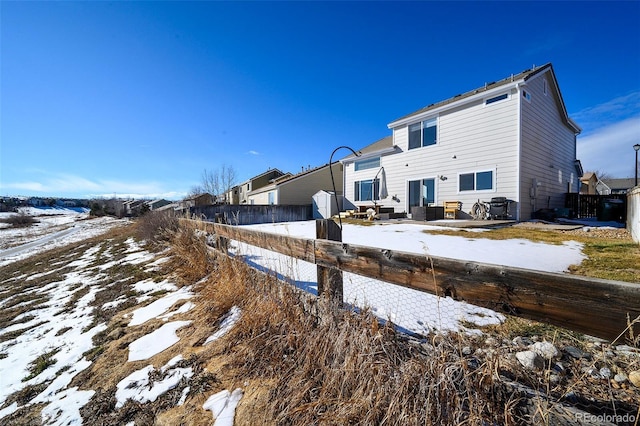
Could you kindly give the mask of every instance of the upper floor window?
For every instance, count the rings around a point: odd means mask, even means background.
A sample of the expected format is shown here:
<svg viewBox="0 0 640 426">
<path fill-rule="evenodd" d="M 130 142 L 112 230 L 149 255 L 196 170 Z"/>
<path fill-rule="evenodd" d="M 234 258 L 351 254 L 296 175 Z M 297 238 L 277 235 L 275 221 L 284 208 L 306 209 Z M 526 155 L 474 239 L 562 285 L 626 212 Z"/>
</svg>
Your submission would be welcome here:
<svg viewBox="0 0 640 426">
<path fill-rule="evenodd" d="M 380 157 L 374 157 L 372 158 L 371 158 L 360 160 L 355 161 L 355 171 L 363 170 L 368 169 L 375 168 L 379 168 L 380 166 Z"/>
<path fill-rule="evenodd" d="M 531 95 L 528 91 L 524 90 L 523 89 L 522 94 L 523 98 L 529 102 L 531 102 Z"/>
<path fill-rule="evenodd" d="M 506 93 L 499 95 L 485 100 L 485 105 L 487 105 L 504 100 L 508 98 L 508 94 Z"/>
<path fill-rule="evenodd" d="M 483 171 L 481 172 L 477 172 L 461 174 L 459 176 L 459 192 L 472 191 L 493 190 L 494 186 L 493 171 Z"/>
<path fill-rule="evenodd" d="M 409 149 L 412 149 L 437 144 L 437 118 L 433 118 L 409 126 Z"/>
</svg>

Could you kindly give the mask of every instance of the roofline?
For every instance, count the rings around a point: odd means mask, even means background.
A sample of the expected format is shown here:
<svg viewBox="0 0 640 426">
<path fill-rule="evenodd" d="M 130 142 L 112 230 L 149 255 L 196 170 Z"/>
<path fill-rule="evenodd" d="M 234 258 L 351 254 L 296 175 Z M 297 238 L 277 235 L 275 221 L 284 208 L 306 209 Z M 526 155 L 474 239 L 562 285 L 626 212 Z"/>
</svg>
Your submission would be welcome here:
<svg viewBox="0 0 640 426">
<path fill-rule="evenodd" d="M 454 98 L 442 101 L 444 104 L 430 109 L 428 108 L 402 118 L 388 124 L 387 127 L 391 129 L 416 121 L 420 119 L 430 117 L 438 114 L 443 111 L 463 105 L 467 103 L 473 102 L 483 98 L 488 97 L 511 88 L 516 88 L 518 83 L 525 82 L 521 79 L 512 83 L 501 85 L 485 91 L 484 90 L 472 95 L 460 99 L 460 100 L 448 102 Z"/>
<path fill-rule="evenodd" d="M 554 86 L 560 100 L 561 107 L 567 126 L 573 129 L 575 134 L 581 133 L 582 129 L 568 115 L 551 62 L 530 70 L 526 70 L 521 73 L 519 78 L 515 79 L 513 75 L 500 81 L 488 85 L 496 84 L 496 87 L 488 88 L 487 86 L 475 89 L 470 91 L 436 103 L 405 116 L 392 122 L 387 125 L 390 130 L 422 119 L 436 115 L 444 111 L 502 92 L 508 89 L 519 89 L 529 81 L 543 74 L 548 70 L 550 71 L 553 81 Z"/>
<path fill-rule="evenodd" d="M 251 191 L 246 194 L 248 195 L 253 195 L 272 190 L 291 182 L 298 179 L 321 171 L 329 166 L 327 162 L 327 164 L 293 175 L 281 181 L 277 181 L 270 184 Z M 336 166 L 337 162 L 333 161 L 332 166 Z"/>
<path fill-rule="evenodd" d="M 374 157 L 392 153 L 398 150 L 398 145 L 393 145 L 390 147 L 384 148 L 379 150 L 370 152 L 356 156 L 352 155 L 339 160 L 340 163 L 345 164 Z"/>
</svg>

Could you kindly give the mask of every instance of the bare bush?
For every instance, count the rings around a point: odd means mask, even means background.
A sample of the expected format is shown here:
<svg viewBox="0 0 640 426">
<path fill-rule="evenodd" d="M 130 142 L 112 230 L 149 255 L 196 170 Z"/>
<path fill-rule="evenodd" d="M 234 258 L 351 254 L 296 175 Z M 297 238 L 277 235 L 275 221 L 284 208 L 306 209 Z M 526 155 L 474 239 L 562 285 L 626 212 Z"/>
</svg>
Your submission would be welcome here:
<svg viewBox="0 0 640 426">
<path fill-rule="evenodd" d="M 13 228 L 29 227 L 36 223 L 40 222 L 32 216 L 27 214 L 24 212 L 20 212 L 17 214 L 15 214 L 4 220 L 4 222 L 10 224 Z"/>
<path fill-rule="evenodd" d="M 179 220 L 172 212 L 162 211 L 150 211 L 138 219 L 136 226 L 136 233 L 137 237 L 145 241 L 152 247 L 158 248 L 164 246 L 171 241 L 172 237 L 177 231 L 179 227 Z"/>
<path fill-rule="evenodd" d="M 171 266 L 174 270 L 179 278 L 191 283 L 195 282 L 205 277 L 213 270 L 214 266 L 212 256 L 206 243 L 206 235 L 201 229 L 203 225 L 196 221 L 182 221 L 177 227 L 176 231 L 172 232 L 170 240 L 171 260 Z"/>
</svg>

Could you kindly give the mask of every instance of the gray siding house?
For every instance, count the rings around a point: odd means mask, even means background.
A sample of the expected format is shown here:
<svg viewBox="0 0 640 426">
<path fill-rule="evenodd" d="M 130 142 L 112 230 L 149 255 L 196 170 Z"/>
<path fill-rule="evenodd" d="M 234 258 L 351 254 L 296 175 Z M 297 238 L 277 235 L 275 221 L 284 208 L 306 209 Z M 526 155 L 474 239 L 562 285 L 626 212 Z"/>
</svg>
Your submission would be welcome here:
<svg viewBox="0 0 640 426">
<path fill-rule="evenodd" d="M 342 192 L 343 176 L 343 164 L 333 162 L 330 170 L 328 164 L 322 166 L 307 170 L 292 176 L 284 176 L 276 180 L 271 184 L 248 193 L 249 204 L 272 205 L 304 205 L 311 204 L 313 195 L 321 190 L 332 191 L 331 172 L 333 173 L 336 189 L 339 194 Z"/>
<path fill-rule="evenodd" d="M 345 198 L 357 206 L 375 205 L 409 213 L 414 206 L 440 206 L 449 201 L 461 202 L 463 215 L 470 212 L 475 201 L 489 201 L 496 196 L 514 200 L 510 211 L 515 219 L 526 220 L 538 209 L 564 207 L 564 193 L 579 191 L 582 171 L 576 156 L 576 137 L 582 129 L 568 116 L 552 65 L 545 64 L 428 106 L 389 123 L 392 135 L 364 148 L 360 157 L 350 156 L 343 159 Z M 380 187 L 386 187 L 387 198 L 380 198 Z"/>
</svg>

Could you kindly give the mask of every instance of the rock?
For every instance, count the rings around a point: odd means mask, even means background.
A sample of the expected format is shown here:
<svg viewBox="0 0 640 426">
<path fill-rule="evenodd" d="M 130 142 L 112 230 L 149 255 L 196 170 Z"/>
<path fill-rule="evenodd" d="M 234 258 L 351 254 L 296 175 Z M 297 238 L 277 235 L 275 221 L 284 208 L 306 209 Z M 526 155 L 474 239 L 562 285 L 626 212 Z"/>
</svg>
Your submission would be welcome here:
<svg viewBox="0 0 640 426">
<path fill-rule="evenodd" d="M 486 346 L 494 347 L 498 346 L 498 343 L 496 339 L 492 337 L 488 337 L 484 342 Z"/>
<path fill-rule="evenodd" d="M 544 368 L 544 361 L 542 357 L 537 353 L 531 350 L 526 351 L 516 352 L 516 357 L 517 359 L 523 367 L 529 370 L 539 370 Z"/>
<path fill-rule="evenodd" d="M 606 367 L 604 367 L 599 370 L 600 377 L 608 379 L 610 378 L 612 373 L 610 369 Z"/>
<path fill-rule="evenodd" d="M 629 382 L 630 382 L 635 386 L 640 388 L 640 370 L 636 370 L 629 373 L 628 378 Z"/>
<path fill-rule="evenodd" d="M 471 354 L 472 352 L 472 351 L 471 347 L 467 346 L 466 346 L 462 348 L 462 354 L 466 356 Z"/>
<path fill-rule="evenodd" d="M 614 376 L 614 381 L 618 383 L 623 383 L 627 381 L 628 379 L 627 375 L 624 373 L 619 373 Z"/>
<path fill-rule="evenodd" d="M 575 347 L 571 346 L 567 346 L 563 349 L 567 354 L 573 358 L 578 359 L 588 359 L 590 358 L 590 354 L 586 353 Z"/>
<path fill-rule="evenodd" d="M 556 347 L 552 344 L 543 340 L 542 342 L 537 342 L 532 345 L 531 349 L 546 360 L 550 360 L 557 357 L 559 353 Z"/>
<path fill-rule="evenodd" d="M 513 339 L 512 342 L 513 345 L 522 348 L 527 347 L 533 343 L 529 338 L 523 337 L 518 336 Z"/>
</svg>

